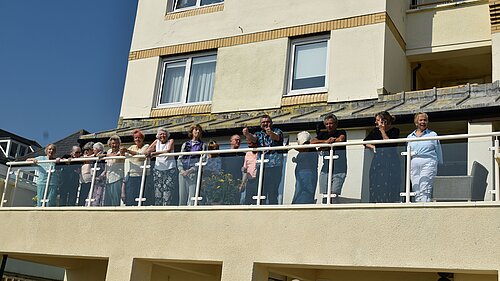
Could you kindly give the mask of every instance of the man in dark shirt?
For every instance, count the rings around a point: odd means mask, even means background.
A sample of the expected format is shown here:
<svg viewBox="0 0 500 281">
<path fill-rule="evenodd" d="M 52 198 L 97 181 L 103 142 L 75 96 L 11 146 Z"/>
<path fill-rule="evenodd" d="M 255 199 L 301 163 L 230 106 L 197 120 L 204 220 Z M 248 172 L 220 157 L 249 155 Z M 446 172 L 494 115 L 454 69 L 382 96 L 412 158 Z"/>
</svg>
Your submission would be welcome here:
<svg viewBox="0 0 500 281">
<path fill-rule="evenodd" d="M 75 206 L 79 184 L 81 162 L 76 162 L 74 163 L 68 162 L 61 165 L 61 180 L 59 190 L 59 206 Z M 62 156 L 64 158 L 69 160 L 73 158 L 77 158 L 81 157 L 81 148 L 78 146 L 73 146 L 71 151 L 69 155 Z"/>
<path fill-rule="evenodd" d="M 266 196 L 267 202 L 269 205 L 278 204 L 279 187 L 282 179 L 283 159 L 282 152 L 275 150 L 265 152 L 265 160 L 268 161 L 264 164 L 263 187 L 262 194 Z M 268 115 L 261 115 L 260 122 L 261 130 L 256 132 L 255 134 L 251 134 L 247 128 L 243 128 L 243 134 L 249 142 L 256 142 L 259 147 L 270 147 L 283 146 L 283 132 L 279 129 L 272 126 L 273 124 L 271 117 Z M 260 152 L 258 158 L 260 158 L 262 154 Z"/>
<path fill-rule="evenodd" d="M 338 146 L 334 148 L 334 155 L 339 155 L 338 159 L 334 160 L 333 167 L 333 172 L 331 182 L 332 203 L 338 203 L 338 197 L 341 193 L 347 171 L 346 146 Z M 326 130 L 319 133 L 315 138 L 311 140 L 311 144 L 327 143 L 329 144 L 337 142 L 343 142 L 347 141 L 347 134 L 345 130 L 337 130 L 338 120 L 334 114 L 329 114 L 324 119 L 324 123 Z M 329 156 L 330 150 L 329 148 L 320 149 L 321 152 L 319 156 L 323 158 L 323 165 L 320 172 L 319 181 L 320 192 L 323 194 L 327 194 L 328 181 L 329 163 L 330 160 L 323 157 Z"/>
<path fill-rule="evenodd" d="M 241 184 L 242 174 L 242 169 L 244 161 L 245 153 L 241 152 L 237 153 L 231 153 L 221 154 L 222 166 L 222 170 L 226 173 L 230 173 L 235 184 L 235 186 L 239 186 Z M 239 149 L 241 140 L 240 135 L 236 134 L 230 137 L 230 143 L 231 149 Z M 240 204 L 244 204 L 245 200 L 245 191 L 242 191 L 240 197 Z"/>
</svg>

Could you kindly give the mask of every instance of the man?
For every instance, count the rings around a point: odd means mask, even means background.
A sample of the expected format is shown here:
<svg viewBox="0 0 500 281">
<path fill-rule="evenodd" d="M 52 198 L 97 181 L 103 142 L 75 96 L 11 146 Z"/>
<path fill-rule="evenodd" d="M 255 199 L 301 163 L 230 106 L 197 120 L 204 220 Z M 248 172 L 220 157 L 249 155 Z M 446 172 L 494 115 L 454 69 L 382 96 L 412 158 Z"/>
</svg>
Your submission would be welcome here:
<svg viewBox="0 0 500 281">
<path fill-rule="evenodd" d="M 79 185 L 80 169 L 82 162 L 75 163 L 71 163 L 69 161 L 61 165 L 61 184 L 59 188 L 59 206 L 75 206 L 76 204 L 77 193 Z M 72 159 L 81 157 L 81 148 L 78 146 L 73 146 L 69 155 L 65 155 L 63 158 L 70 160 Z"/>
<path fill-rule="evenodd" d="M 262 195 L 266 196 L 267 202 L 269 204 L 278 204 L 278 191 L 282 176 L 283 154 L 279 151 L 273 150 L 265 153 L 265 159 L 269 160 L 264 164 L 263 187 Z M 251 134 L 246 126 L 243 130 L 243 134 L 247 139 L 248 142 L 256 142 L 258 147 L 274 147 L 283 145 L 283 132 L 277 128 L 273 128 L 272 118 L 268 115 L 261 115 L 260 122 L 261 131 L 256 132 L 255 134 Z M 259 158 L 261 157 L 261 153 L 259 153 Z M 260 171 L 258 167 L 256 171 Z"/>
<path fill-rule="evenodd" d="M 242 176 L 242 172 L 241 170 L 243 166 L 244 161 L 245 153 L 228 153 L 224 154 L 221 154 L 222 166 L 222 170 L 226 173 L 230 173 L 235 183 L 235 186 L 239 186 L 241 184 Z M 230 137 L 230 149 L 238 149 L 240 146 L 241 139 L 239 135 L 235 134 Z M 243 190 L 240 195 L 240 204 L 244 204 L 245 200 L 245 191 Z"/>
<path fill-rule="evenodd" d="M 338 197 L 341 193 L 347 171 L 346 146 L 338 146 L 334 148 L 334 155 L 338 155 L 339 157 L 333 164 L 333 172 L 331 182 L 332 203 L 338 203 Z M 327 131 L 319 132 L 315 139 L 310 140 L 312 144 L 316 144 L 325 143 L 330 144 L 338 142 L 344 142 L 348 139 L 345 130 L 337 130 L 338 124 L 338 118 L 333 114 L 329 114 L 325 117 L 323 122 Z M 324 156 L 330 156 L 330 148 L 325 148 L 321 150 L 320 157 L 323 157 L 323 165 L 321 169 L 319 180 L 319 186 L 321 194 L 327 194 L 329 165 L 329 159 L 324 159 Z M 326 200 L 322 201 L 326 203 Z"/>
</svg>

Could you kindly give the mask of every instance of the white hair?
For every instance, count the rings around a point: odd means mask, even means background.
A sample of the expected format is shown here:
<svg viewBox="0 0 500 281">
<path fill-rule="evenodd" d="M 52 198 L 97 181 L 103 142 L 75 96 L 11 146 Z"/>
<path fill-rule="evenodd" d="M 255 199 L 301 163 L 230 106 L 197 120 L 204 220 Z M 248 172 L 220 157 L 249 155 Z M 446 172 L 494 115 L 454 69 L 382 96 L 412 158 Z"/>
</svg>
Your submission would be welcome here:
<svg viewBox="0 0 500 281">
<path fill-rule="evenodd" d="M 162 132 L 166 133 L 167 137 L 167 139 L 169 138 L 170 134 L 167 130 L 166 128 L 160 127 L 162 128 L 158 128 L 156 136 L 157 140 L 160 136 L 160 132 Z"/>
<path fill-rule="evenodd" d="M 95 149 L 96 149 L 102 152 L 104 151 L 104 145 L 100 142 L 96 142 L 98 143 L 93 144 L 92 148 Z"/>
<path fill-rule="evenodd" d="M 310 143 L 311 139 L 311 137 L 310 133 L 306 131 L 303 131 L 297 134 L 297 140 L 299 145 L 302 145 L 306 143 Z"/>
</svg>

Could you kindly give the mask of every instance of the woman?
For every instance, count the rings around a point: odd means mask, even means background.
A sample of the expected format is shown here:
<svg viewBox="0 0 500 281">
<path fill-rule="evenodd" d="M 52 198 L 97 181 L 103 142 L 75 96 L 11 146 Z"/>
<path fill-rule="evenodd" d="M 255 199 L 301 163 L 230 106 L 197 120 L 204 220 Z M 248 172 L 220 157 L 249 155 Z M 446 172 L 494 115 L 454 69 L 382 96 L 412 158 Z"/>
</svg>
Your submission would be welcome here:
<svg viewBox="0 0 500 281">
<path fill-rule="evenodd" d="M 96 172 L 96 174 L 92 196 L 93 201 L 91 201 L 91 206 L 104 206 L 104 191 L 106 183 L 105 163 L 101 160 L 98 164 L 98 169 Z M 104 146 L 101 142 L 97 142 L 92 146 L 93 152 L 89 157 L 103 157 L 107 155 L 104 151 Z"/>
<path fill-rule="evenodd" d="M 174 152 L 174 140 L 169 138 L 169 132 L 164 128 L 159 128 L 156 135 L 156 139 L 149 147 L 145 155 L 156 157 L 153 173 L 154 195 L 155 206 L 164 206 L 173 205 L 174 201 L 174 194 L 176 194 L 178 186 L 178 177 L 176 163 L 174 156 L 160 156 L 161 154 Z"/>
<path fill-rule="evenodd" d="M 371 149 L 373 153 L 373 157 L 370 168 L 369 177 L 370 202 L 375 203 L 400 202 L 401 176 L 401 170 L 399 156 L 397 148 L 397 144 L 368 144 L 364 146 Z M 376 128 L 373 129 L 363 141 L 376 140 L 382 140 L 395 139 L 399 138 L 399 129 L 391 126 L 395 118 L 386 111 L 382 111 L 375 115 L 375 122 Z"/>
<path fill-rule="evenodd" d="M 120 159 L 107 159 L 106 162 L 106 182 L 104 198 L 104 206 L 120 206 L 121 193 L 123 181 L 124 171 L 124 160 Z M 120 149 L 121 142 L 121 138 L 117 135 L 112 135 L 109 139 L 107 143 L 110 148 L 107 153 L 107 157 L 114 156 L 124 156 L 126 149 Z"/>
<path fill-rule="evenodd" d="M 223 180 L 222 165 L 221 158 L 219 154 L 208 154 L 206 164 L 203 168 L 203 172 L 202 183 L 200 193 L 204 195 L 202 195 L 204 203 L 207 204 L 221 203 L 222 197 L 213 198 L 215 185 L 214 182 L 225 181 Z M 216 141 L 210 140 L 207 146 L 207 150 L 219 150 L 219 145 Z"/>
<path fill-rule="evenodd" d="M 433 184 L 433 180 L 437 173 L 437 164 L 443 162 L 441 146 L 439 140 L 429 140 L 427 141 L 416 141 L 408 142 L 412 152 L 411 163 L 411 175 L 412 189 L 415 193 L 415 202 L 430 202 L 431 200 Z M 419 111 L 414 118 L 414 122 L 417 129 L 408 135 L 408 138 L 435 137 L 437 134 L 428 128 L 428 114 Z"/>
<path fill-rule="evenodd" d="M 127 160 L 129 164 L 129 168 L 123 190 L 122 191 L 122 198 L 126 206 L 137 206 L 139 202 L 134 199 L 139 198 L 143 171 L 141 167 L 144 163 L 144 158 L 131 158 Z M 145 136 L 141 130 L 135 128 L 132 132 L 134 144 L 127 149 L 127 153 L 132 156 L 139 155 L 145 155 L 150 145 L 144 143 Z M 143 191 L 143 198 L 145 193 Z"/>
<path fill-rule="evenodd" d="M 81 168 L 80 179 L 80 189 L 78 199 L 78 206 L 84 206 L 87 204 L 86 200 L 88 197 L 91 185 L 92 178 L 92 174 L 93 162 L 91 161 L 87 161 L 82 164 Z M 87 142 L 83 147 L 83 158 L 93 157 L 93 148 L 94 142 Z"/>
<path fill-rule="evenodd" d="M 46 156 L 40 156 L 33 158 L 26 159 L 30 161 L 39 166 L 37 168 L 38 173 L 37 184 L 37 205 L 38 207 L 42 206 L 42 199 L 44 199 L 45 191 L 47 186 L 48 172 L 49 170 L 53 171 L 50 176 L 47 193 L 46 202 L 45 206 L 56 206 L 57 192 L 57 188 L 59 184 L 59 173 L 55 171 L 55 164 L 59 164 L 60 158 L 55 157 L 57 148 L 55 144 L 49 144 L 45 149 Z M 48 160 L 55 160 L 55 162 L 47 163 L 37 163 L 40 161 L 45 161 Z"/>
<path fill-rule="evenodd" d="M 199 162 L 200 156 L 198 155 L 186 155 L 178 157 L 179 181 L 179 205 L 193 205 L 192 197 L 194 197 L 196 188 L 198 167 L 194 165 Z M 206 144 L 201 140 L 202 134 L 202 130 L 201 126 L 197 124 L 190 127 L 188 135 L 190 139 L 184 143 L 181 148 L 181 152 L 202 151 L 207 149 Z"/>
</svg>

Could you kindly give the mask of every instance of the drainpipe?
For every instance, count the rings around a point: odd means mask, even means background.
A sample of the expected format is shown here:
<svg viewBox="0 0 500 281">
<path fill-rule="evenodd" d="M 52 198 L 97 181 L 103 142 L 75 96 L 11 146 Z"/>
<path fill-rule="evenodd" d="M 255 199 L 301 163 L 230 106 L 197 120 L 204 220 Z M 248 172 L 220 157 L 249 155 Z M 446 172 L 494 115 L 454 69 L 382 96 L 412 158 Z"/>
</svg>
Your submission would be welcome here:
<svg viewBox="0 0 500 281">
<path fill-rule="evenodd" d="M 419 62 L 416 67 L 412 70 L 412 91 L 416 91 L 417 89 L 417 71 L 421 68 L 421 64 Z"/>
</svg>

